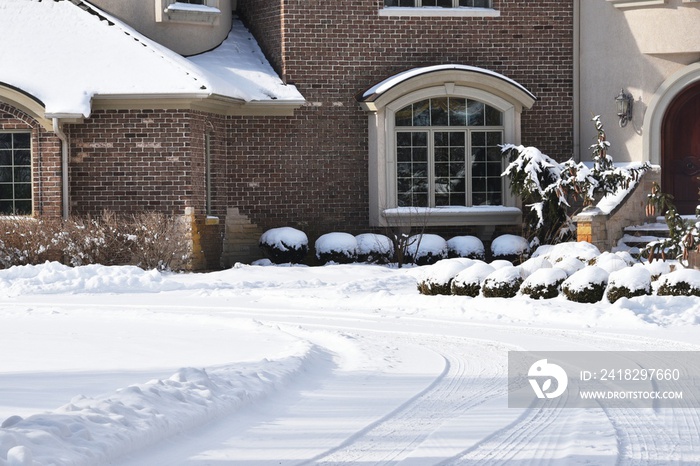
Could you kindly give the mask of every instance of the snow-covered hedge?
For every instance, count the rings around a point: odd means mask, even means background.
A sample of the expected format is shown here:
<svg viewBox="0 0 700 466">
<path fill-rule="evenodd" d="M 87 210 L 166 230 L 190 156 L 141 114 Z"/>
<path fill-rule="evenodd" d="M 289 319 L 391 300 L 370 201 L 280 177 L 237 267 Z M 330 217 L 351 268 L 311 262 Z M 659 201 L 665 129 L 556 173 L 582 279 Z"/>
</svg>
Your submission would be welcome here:
<svg viewBox="0 0 700 466">
<path fill-rule="evenodd" d="M 484 260 L 485 258 L 485 248 L 483 242 L 478 237 L 472 236 L 456 236 L 447 241 L 448 251 L 448 256 L 451 258 L 461 257 L 473 259 Z"/>
<path fill-rule="evenodd" d="M 394 245 L 391 239 L 385 235 L 369 233 L 365 233 L 356 236 L 357 248 L 357 261 L 362 262 L 380 264 L 390 264 L 394 259 Z"/>
<path fill-rule="evenodd" d="M 496 270 L 486 277 L 482 285 L 482 292 L 484 296 L 488 298 L 492 297 L 511 298 L 516 296 L 523 282 L 519 268 L 511 266 L 512 267 L 504 267 Z"/>
<path fill-rule="evenodd" d="M 462 296 L 477 297 L 481 292 L 482 283 L 486 277 L 493 273 L 496 269 L 490 265 L 476 260 L 474 264 L 460 272 L 453 278 L 451 288 L 452 294 Z"/>
<path fill-rule="evenodd" d="M 348 233 L 336 232 L 321 235 L 315 242 L 315 248 L 316 258 L 322 263 L 326 264 L 331 263 L 346 264 L 355 262 L 357 259 L 357 242 L 356 237 Z"/>
<path fill-rule="evenodd" d="M 494 259 L 500 259 L 507 260 L 513 263 L 520 263 L 529 257 L 530 251 L 530 247 L 528 241 L 524 238 L 520 236 L 509 234 L 505 234 L 493 239 L 491 246 L 491 252 Z"/>
<path fill-rule="evenodd" d="M 550 299 L 555 298 L 559 295 L 561 285 L 568 277 L 567 272 L 560 268 L 553 267 L 549 268 L 541 268 L 535 271 L 526 278 L 523 283 L 520 290 L 522 294 L 526 295 L 533 299 Z"/>
<path fill-rule="evenodd" d="M 280 227 L 271 229 L 264 232 L 259 241 L 259 245 L 264 255 L 271 261 L 276 264 L 293 263 L 302 263 L 308 252 L 308 237 L 304 232 L 290 227 Z"/>
<path fill-rule="evenodd" d="M 622 298 L 631 298 L 637 296 L 650 295 L 652 291 L 651 278 L 651 274 L 647 269 L 641 266 L 623 268 L 610 273 L 608 286 L 606 294 L 609 301 L 613 303 Z"/>
<path fill-rule="evenodd" d="M 433 234 L 421 234 L 412 236 L 408 240 L 408 245 L 406 249 L 406 258 L 407 262 L 412 262 L 418 265 L 430 265 L 447 258 L 448 250 L 447 243 L 441 236 Z"/>
<path fill-rule="evenodd" d="M 564 281 L 562 285 L 562 290 L 565 296 L 571 301 L 582 303 L 595 303 L 602 300 L 608 281 L 608 272 L 601 268 L 596 266 L 588 266 L 576 272 Z"/>
<path fill-rule="evenodd" d="M 700 271 L 693 269 L 680 269 L 661 276 L 658 289 L 656 294 L 663 296 L 700 296 Z"/>
<path fill-rule="evenodd" d="M 452 282 L 455 276 L 463 270 L 473 265 L 473 260 L 464 258 L 454 258 L 441 260 L 434 264 L 427 267 L 423 274 L 423 278 L 419 280 L 418 287 L 420 293 L 427 295 L 449 295 L 452 293 L 451 288 Z"/>
</svg>

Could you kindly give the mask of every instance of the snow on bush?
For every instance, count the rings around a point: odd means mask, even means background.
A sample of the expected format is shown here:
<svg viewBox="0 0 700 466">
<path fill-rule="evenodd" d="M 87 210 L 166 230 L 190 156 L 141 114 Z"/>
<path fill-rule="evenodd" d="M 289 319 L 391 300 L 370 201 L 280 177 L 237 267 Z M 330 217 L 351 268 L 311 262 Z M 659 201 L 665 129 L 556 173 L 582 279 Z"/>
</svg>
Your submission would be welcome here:
<svg viewBox="0 0 700 466">
<path fill-rule="evenodd" d="M 408 240 L 408 244 L 406 250 L 406 256 L 407 262 L 412 262 L 418 265 L 428 265 L 433 264 L 440 260 L 447 258 L 447 243 L 441 236 L 433 234 L 421 234 L 412 236 Z"/>
<path fill-rule="evenodd" d="M 525 279 L 537 270 L 545 268 L 551 268 L 552 264 L 545 258 L 541 256 L 537 257 L 533 257 L 522 263 L 519 267 L 521 272 L 521 276 Z"/>
<path fill-rule="evenodd" d="M 514 263 L 518 263 L 529 256 L 530 250 L 529 244 L 527 240 L 520 236 L 509 234 L 504 234 L 494 239 L 491 245 L 491 250 L 493 258 L 507 260 Z"/>
<path fill-rule="evenodd" d="M 657 292 L 658 296 L 700 296 L 700 271 L 693 269 L 680 269 L 664 275 L 659 279 L 659 286 Z"/>
<path fill-rule="evenodd" d="M 557 261 L 553 264 L 553 268 L 558 268 L 565 271 L 567 274 L 567 276 L 572 276 L 571 275 L 585 267 L 587 264 L 575 257 L 567 257 Z"/>
<path fill-rule="evenodd" d="M 651 273 L 642 266 L 637 267 L 627 267 L 610 273 L 607 291 L 606 294 L 608 299 L 612 304 L 621 298 L 631 298 L 637 296 L 650 295 L 652 290 L 651 281 Z"/>
<path fill-rule="evenodd" d="M 268 230 L 260 237 L 259 245 L 264 255 L 275 264 L 292 263 L 299 263 L 303 261 L 308 251 L 308 237 L 304 232 L 290 227 L 281 227 Z"/>
<path fill-rule="evenodd" d="M 347 233 L 337 232 L 323 234 L 316 240 L 315 245 L 316 258 L 322 263 L 326 264 L 330 263 L 347 264 L 357 261 L 357 241 L 353 235 Z"/>
<path fill-rule="evenodd" d="M 391 239 L 385 235 L 369 233 L 365 233 L 356 236 L 357 248 L 357 261 L 362 262 L 380 264 L 387 264 L 393 262 L 394 252 L 394 245 Z"/>
<path fill-rule="evenodd" d="M 452 280 L 458 273 L 474 264 L 474 260 L 463 258 L 455 258 L 441 260 L 434 264 L 427 267 L 423 274 L 423 279 L 418 282 L 418 289 L 421 294 L 430 295 L 450 295 Z"/>
<path fill-rule="evenodd" d="M 481 291 L 481 286 L 484 279 L 496 270 L 495 268 L 490 265 L 480 261 L 475 261 L 474 264 L 458 273 L 453 279 L 451 290 L 454 295 L 477 297 Z"/>
<path fill-rule="evenodd" d="M 594 266 L 588 266 L 576 272 L 564 281 L 562 285 L 562 290 L 565 296 L 571 301 L 582 303 L 595 303 L 602 300 L 608 281 L 609 273 L 600 267 Z"/>
<path fill-rule="evenodd" d="M 540 268 L 529 275 L 524 281 L 520 290 L 522 294 L 530 296 L 533 299 L 550 299 L 558 297 L 561 285 L 568 277 L 567 272 L 560 268 L 550 268 Z"/>
<path fill-rule="evenodd" d="M 472 236 L 456 236 L 447 241 L 448 251 L 448 257 L 463 257 L 472 259 L 485 260 L 485 248 L 483 242 L 478 237 Z"/>
<path fill-rule="evenodd" d="M 541 245 L 533 252 L 532 257 L 544 256 L 547 259 L 554 265 L 558 262 L 566 258 L 575 258 L 583 262 L 587 262 L 595 258 L 601 254 L 600 250 L 593 244 L 586 242 L 564 242 L 559 244 L 549 245 Z"/>
<path fill-rule="evenodd" d="M 644 265 L 645 268 L 651 272 L 652 281 L 658 280 L 662 275 L 670 273 L 674 269 L 670 263 L 666 261 L 656 260 L 651 262 L 645 262 Z"/>
<path fill-rule="evenodd" d="M 497 270 L 501 268 L 508 267 L 512 267 L 513 263 L 512 262 L 507 260 L 500 259 L 498 260 L 494 260 L 489 263 L 490 266 L 494 268 L 494 270 Z"/>
<path fill-rule="evenodd" d="M 609 273 L 615 272 L 628 267 L 629 265 L 625 260 L 616 254 L 605 251 L 601 255 L 590 261 L 590 265 L 595 265 L 603 269 Z"/>
<path fill-rule="evenodd" d="M 511 266 L 512 267 L 504 267 L 496 270 L 486 277 L 482 285 L 482 292 L 484 296 L 488 298 L 492 297 L 511 298 L 516 296 L 523 282 L 519 268 Z"/>
</svg>

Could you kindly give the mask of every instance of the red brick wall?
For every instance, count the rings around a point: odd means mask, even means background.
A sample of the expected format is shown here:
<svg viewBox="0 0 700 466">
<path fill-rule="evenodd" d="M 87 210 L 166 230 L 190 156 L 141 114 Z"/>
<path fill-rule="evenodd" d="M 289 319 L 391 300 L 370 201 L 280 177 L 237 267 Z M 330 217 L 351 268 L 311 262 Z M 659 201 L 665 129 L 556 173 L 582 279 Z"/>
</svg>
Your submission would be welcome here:
<svg viewBox="0 0 700 466">
<path fill-rule="evenodd" d="M 49 217 L 60 217 L 62 205 L 61 196 L 61 151 L 60 140 L 51 132 L 44 129 L 35 119 L 23 112 L 7 104 L 0 102 L 0 131 L 31 131 L 32 157 L 33 205 L 33 216 L 38 217 L 42 216 Z"/>
<path fill-rule="evenodd" d="M 190 112 L 170 110 L 135 110 L 101 111 L 97 110 L 81 124 L 68 126 L 66 131 L 70 140 L 71 212 L 77 214 L 98 214 L 104 209 L 119 212 L 156 211 L 180 215 L 184 213 L 184 208 L 190 206 L 202 210 L 204 200 L 194 195 L 195 179 L 203 177 L 203 138 L 194 138 L 192 132 L 192 117 Z"/>
<path fill-rule="evenodd" d="M 502 16 L 477 18 L 379 17 L 382 0 L 239 0 L 239 12 L 253 30 L 269 57 L 280 56 L 278 37 L 283 36 L 284 77 L 295 84 L 310 104 L 291 118 L 257 119 L 233 118 L 231 122 L 231 156 L 227 173 L 230 179 L 229 202 L 265 228 L 283 225 L 309 225 L 312 235 L 337 230 L 359 232 L 368 228 L 367 209 L 367 116 L 353 97 L 373 84 L 406 68 L 449 63 L 467 64 L 499 72 L 523 84 L 540 99 L 522 115 L 522 143 L 538 147 L 551 156 L 562 159 L 571 157 L 573 142 L 573 9 L 571 1 L 526 2 L 510 0 L 493 0 Z M 280 20 L 270 12 L 283 9 L 285 27 L 282 35 L 270 34 Z"/>
<path fill-rule="evenodd" d="M 240 11 L 246 24 L 261 45 L 268 59 L 277 72 L 283 77 L 285 73 L 284 55 L 283 44 L 284 18 L 282 14 L 284 8 L 280 0 L 246 0 L 246 8 Z"/>
</svg>

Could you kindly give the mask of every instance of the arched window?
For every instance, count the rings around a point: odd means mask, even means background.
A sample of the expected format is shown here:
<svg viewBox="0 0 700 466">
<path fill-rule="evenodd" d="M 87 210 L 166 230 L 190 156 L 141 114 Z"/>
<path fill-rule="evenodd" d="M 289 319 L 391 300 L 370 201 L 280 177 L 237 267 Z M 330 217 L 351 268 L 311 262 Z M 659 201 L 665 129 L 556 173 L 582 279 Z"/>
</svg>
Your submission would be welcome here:
<svg viewBox="0 0 700 466">
<path fill-rule="evenodd" d="M 428 98 L 408 105 L 395 112 L 395 134 L 397 186 L 397 207 L 421 207 L 503 205 L 503 182 L 500 176 L 503 170 L 501 151 L 499 145 L 503 144 L 503 112 L 483 102 L 456 96 Z"/>
<path fill-rule="evenodd" d="M 520 222 L 521 212 L 501 175 L 503 171 L 503 160 L 499 146 L 505 143 L 520 144 L 520 116 L 523 108 L 529 108 L 535 101 L 535 97 L 517 82 L 491 71 L 463 65 L 439 65 L 431 67 L 413 69 L 388 78 L 364 92 L 358 99 L 365 110 L 370 112 L 368 132 L 369 139 L 370 223 L 375 226 L 419 222 L 425 225 L 479 225 L 516 224 Z"/>
</svg>

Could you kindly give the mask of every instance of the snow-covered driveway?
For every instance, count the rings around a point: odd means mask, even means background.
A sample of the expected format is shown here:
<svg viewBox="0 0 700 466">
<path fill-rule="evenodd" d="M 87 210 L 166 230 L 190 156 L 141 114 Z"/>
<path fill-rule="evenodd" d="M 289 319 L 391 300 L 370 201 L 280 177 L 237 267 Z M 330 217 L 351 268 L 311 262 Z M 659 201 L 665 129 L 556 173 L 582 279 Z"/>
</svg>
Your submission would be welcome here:
<svg viewBox="0 0 700 466">
<path fill-rule="evenodd" d="M 0 371 L 0 410 L 6 426 L 0 432 L 0 459 L 7 452 L 8 463 L 65 464 L 218 464 L 247 465 L 298 464 L 464 464 L 692 464 L 700 462 L 700 417 L 696 410 L 515 409 L 507 407 L 507 354 L 509 350 L 696 350 L 698 298 L 637 298 L 612 304 L 578 305 L 559 299 L 536 302 L 528 298 L 500 299 L 419 296 L 411 271 L 363 266 L 331 266 L 319 268 L 246 267 L 204 275 L 165 275 L 122 268 L 67 269 L 53 264 L 0 274 L 0 286 L 8 297 L 0 299 L 0 323 L 4 333 Z"/>
</svg>

